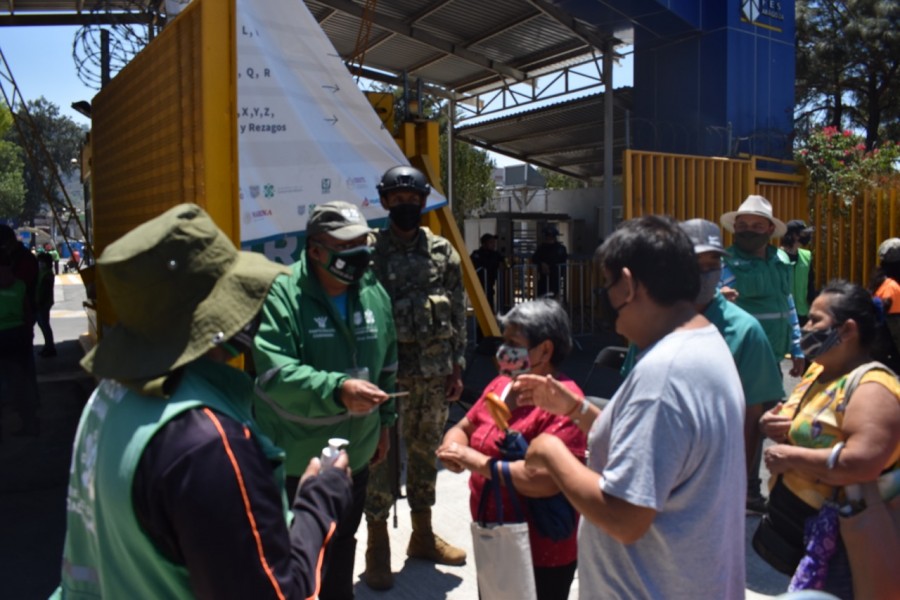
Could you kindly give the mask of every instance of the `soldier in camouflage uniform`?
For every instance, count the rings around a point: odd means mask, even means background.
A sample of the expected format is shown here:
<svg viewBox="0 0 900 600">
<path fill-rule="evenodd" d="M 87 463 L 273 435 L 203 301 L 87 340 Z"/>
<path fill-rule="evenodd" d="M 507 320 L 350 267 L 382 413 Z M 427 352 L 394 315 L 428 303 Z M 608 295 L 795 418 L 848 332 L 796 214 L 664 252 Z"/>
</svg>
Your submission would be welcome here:
<svg viewBox="0 0 900 600">
<path fill-rule="evenodd" d="M 448 414 L 448 403 L 458 400 L 463 388 L 461 375 L 464 364 L 465 330 L 465 304 L 459 255 L 446 239 L 419 225 L 430 187 L 421 172 L 406 165 L 387 170 L 378 188 L 383 206 L 390 211 L 389 227 L 375 234 L 373 269 L 392 301 L 398 340 L 399 369 L 397 383 L 399 389 L 410 392 L 398 402 L 407 454 L 407 496 L 411 511 L 413 531 L 407 550 L 407 556 L 450 565 L 464 564 L 466 552 L 451 545 L 432 532 L 431 507 L 435 503 L 436 461 L 435 452 L 441 441 Z M 393 499 L 386 461 L 372 468 L 365 510 L 369 527 L 365 580 L 372 589 L 388 589 L 393 586 L 387 519 Z"/>
</svg>

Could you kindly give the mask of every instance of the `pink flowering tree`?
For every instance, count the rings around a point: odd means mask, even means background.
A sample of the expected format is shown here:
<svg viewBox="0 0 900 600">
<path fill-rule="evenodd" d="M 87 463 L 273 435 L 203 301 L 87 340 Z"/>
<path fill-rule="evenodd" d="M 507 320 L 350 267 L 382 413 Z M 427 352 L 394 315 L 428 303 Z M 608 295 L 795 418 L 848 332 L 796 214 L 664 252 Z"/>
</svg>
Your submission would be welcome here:
<svg viewBox="0 0 900 600">
<path fill-rule="evenodd" d="M 814 131 L 795 151 L 795 159 L 806 168 L 809 178 L 809 192 L 811 196 L 818 194 L 833 194 L 842 199 L 846 205 L 851 204 L 854 197 L 868 189 L 900 184 L 900 172 L 897 165 L 900 160 L 900 146 L 887 140 L 868 152 L 863 137 L 849 130 L 840 131 L 837 127 L 829 126 Z"/>
</svg>

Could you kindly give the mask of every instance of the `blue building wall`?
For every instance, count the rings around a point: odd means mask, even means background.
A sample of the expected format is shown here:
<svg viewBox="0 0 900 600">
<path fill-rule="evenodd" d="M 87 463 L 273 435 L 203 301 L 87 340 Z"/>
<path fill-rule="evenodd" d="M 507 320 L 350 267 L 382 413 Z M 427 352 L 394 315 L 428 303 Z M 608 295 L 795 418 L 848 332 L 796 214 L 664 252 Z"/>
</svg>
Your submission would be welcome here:
<svg viewBox="0 0 900 600">
<path fill-rule="evenodd" d="M 795 64 L 795 27 L 794 0 L 563 0 L 556 3 L 575 17 L 585 20 L 634 44 L 634 107 L 632 123 L 632 147 L 648 150 L 706 155 L 728 155 L 750 153 L 778 157 L 790 157 L 793 123 Z"/>
</svg>

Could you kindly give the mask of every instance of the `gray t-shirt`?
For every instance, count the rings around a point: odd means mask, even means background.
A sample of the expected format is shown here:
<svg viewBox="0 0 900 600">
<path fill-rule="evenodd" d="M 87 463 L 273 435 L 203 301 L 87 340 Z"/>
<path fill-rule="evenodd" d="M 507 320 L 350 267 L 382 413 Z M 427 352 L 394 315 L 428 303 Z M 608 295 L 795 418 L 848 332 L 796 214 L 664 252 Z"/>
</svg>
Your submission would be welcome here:
<svg viewBox="0 0 900 600">
<path fill-rule="evenodd" d="M 737 599 L 745 596 L 744 507 L 746 484 L 743 439 L 744 400 L 741 383 L 728 347 L 713 325 L 704 328 L 670 333 L 642 354 L 635 367 L 591 429 L 589 436 L 590 468 L 602 474 L 600 485 L 603 493 L 658 511 L 652 525 L 641 539 L 627 547 L 582 518 L 579 533 L 578 577 L 581 598 Z"/>
</svg>

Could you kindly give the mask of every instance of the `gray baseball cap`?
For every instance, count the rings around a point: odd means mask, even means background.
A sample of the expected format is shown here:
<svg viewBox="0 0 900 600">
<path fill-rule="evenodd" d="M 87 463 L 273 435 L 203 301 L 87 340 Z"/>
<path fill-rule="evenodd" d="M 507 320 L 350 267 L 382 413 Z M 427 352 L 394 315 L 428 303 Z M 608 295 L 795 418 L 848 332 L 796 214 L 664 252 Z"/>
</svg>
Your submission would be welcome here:
<svg viewBox="0 0 900 600">
<path fill-rule="evenodd" d="M 681 222 L 679 225 L 684 232 L 688 235 L 694 245 L 694 250 L 695 254 L 707 252 L 715 252 L 723 256 L 728 256 L 729 254 L 724 248 L 721 241 L 721 230 L 716 224 L 710 221 L 698 218 Z"/>
<path fill-rule="evenodd" d="M 319 205 L 314 208 L 308 220 L 306 234 L 310 237 L 323 233 L 327 234 L 341 241 L 348 241 L 367 234 L 372 231 L 362 213 L 358 207 L 350 203 L 342 201 L 332 201 Z"/>
</svg>

